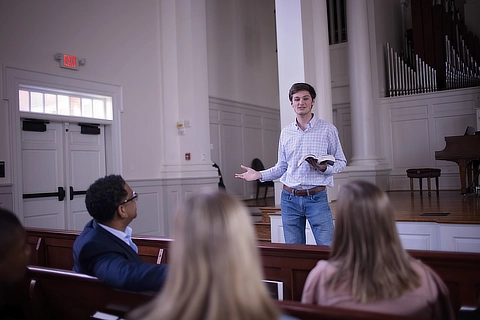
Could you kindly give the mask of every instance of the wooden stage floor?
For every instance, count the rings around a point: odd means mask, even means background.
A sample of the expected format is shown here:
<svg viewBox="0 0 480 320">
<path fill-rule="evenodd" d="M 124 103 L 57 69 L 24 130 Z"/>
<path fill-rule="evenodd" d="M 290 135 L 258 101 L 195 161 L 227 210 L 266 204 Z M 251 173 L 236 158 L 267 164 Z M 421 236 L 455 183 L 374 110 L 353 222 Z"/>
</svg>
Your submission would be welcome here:
<svg viewBox="0 0 480 320">
<path fill-rule="evenodd" d="M 416 222 L 460 223 L 469 224 L 480 224 L 480 195 L 473 194 L 461 195 L 459 190 L 454 191 L 439 191 L 439 198 L 434 191 L 429 198 L 428 192 L 424 191 L 421 197 L 419 191 L 415 191 L 412 198 L 409 191 L 395 191 L 387 192 L 392 203 L 397 221 Z M 274 198 L 245 200 L 245 202 L 248 206 L 260 207 L 279 208 L 279 206 L 275 206 L 274 202 Z M 335 200 L 330 204 L 333 216 L 335 219 Z"/>
</svg>

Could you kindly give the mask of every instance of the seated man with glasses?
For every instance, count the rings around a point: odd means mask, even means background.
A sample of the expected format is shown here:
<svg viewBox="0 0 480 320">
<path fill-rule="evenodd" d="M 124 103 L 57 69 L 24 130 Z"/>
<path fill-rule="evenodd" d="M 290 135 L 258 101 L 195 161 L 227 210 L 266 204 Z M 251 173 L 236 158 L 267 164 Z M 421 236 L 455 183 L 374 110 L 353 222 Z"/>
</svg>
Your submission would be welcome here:
<svg viewBox="0 0 480 320">
<path fill-rule="evenodd" d="M 74 271 L 94 276 L 108 285 L 114 288 L 131 291 L 158 291 L 163 285 L 167 272 L 167 264 L 156 265 L 143 262 L 138 253 L 138 249 L 131 239 L 132 230 L 129 224 L 137 215 L 136 203 L 138 195 L 124 180 L 120 175 L 109 175 L 96 181 L 87 190 L 85 201 L 87 210 L 93 219 L 87 223 L 82 232 L 77 238 L 73 246 L 74 264 Z"/>
</svg>

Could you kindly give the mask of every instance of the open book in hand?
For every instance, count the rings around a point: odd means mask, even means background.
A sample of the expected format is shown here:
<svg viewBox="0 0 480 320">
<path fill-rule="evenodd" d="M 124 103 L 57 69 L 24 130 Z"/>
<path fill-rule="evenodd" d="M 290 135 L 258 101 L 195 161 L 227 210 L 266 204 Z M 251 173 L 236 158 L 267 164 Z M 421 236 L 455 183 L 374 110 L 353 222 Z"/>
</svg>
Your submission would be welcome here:
<svg viewBox="0 0 480 320">
<path fill-rule="evenodd" d="M 335 159 L 333 155 L 326 154 L 321 156 L 317 156 L 313 154 L 309 154 L 305 155 L 299 160 L 298 165 L 299 167 L 302 163 L 302 162 L 309 158 L 313 158 L 314 159 L 319 163 L 325 162 L 325 160 L 328 165 L 333 165 L 335 161 Z"/>
</svg>

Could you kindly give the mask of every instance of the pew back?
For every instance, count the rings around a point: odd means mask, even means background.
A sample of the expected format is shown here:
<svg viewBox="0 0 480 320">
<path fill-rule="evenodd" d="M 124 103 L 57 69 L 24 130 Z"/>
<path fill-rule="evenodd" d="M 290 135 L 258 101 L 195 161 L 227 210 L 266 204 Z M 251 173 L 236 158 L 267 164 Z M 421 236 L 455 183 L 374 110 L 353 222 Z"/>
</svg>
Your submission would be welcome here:
<svg viewBox="0 0 480 320">
<path fill-rule="evenodd" d="M 98 311 L 122 317 L 130 310 L 147 302 L 153 298 L 153 294 L 129 292 L 110 288 L 96 278 L 71 271 L 50 268 L 29 266 L 24 281 L 19 283 L 15 290 L 16 300 L 10 299 L 9 303 L 21 308 L 26 318 L 42 320 L 71 319 L 89 319 Z"/>
<path fill-rule="evenodd" d="M 448 288 L 450 297 L 454 311 L 458 311 L 463 306 L 477 306 L 480 300 L 480 253 L 474 253 L 450 252 L 436 251 L 408 250 L 409 254 L 413 257 L 420 260 L 434 270 L 442 279 Z"/>
<path fill-rule="evenodd" d="M 27 241 L 31 247 L 31 257 L 30 262 L 32 265 L 36 265 L 67 270 L 73 270 L 73 244 L 80 232 L 78 231 L 63 230 L 47 229 L 27 228 Z"/>
<path fill-rule="evenodd" d="M 77 231 L 48 229 L 26 228 L 28 237 L 27 241 L 31 248 L 30 265 L 42 266 L 66 270 L 73 270 L 74 263 L 73 258 L 73 245 L 77 237 L 81 232 Z M 167 249 L 172 239 L 153 238 L 142 236 L 136 236 L 132 238 L 138 248 L 138 253 L 142 260 L 148 263 L 166 263 L 168 259 L 168 254 Z"/>
<path fill-rule="evenodd" d="M 283 282 L 285 300 L 291 300 L 300 301 L 302 296 L 303 286 L 309 273 L 319 260 L 329 259 L 329 248 L 321 246 L 301 245 L 290 245 L 275 243 L 259 243 L 259 247 L 264 271 L 264 275 L 266 279 Z"/>
<path fill-rule="evenodd" d="M 16 287 L 16 294 L 25 299 L 21 307 L 28 319 L 54 320 L 61 319 L 88 319 L 97 312 L 101 312 L 116 316 L 123 319 L 128 312 L 146 303 L 154 297 L 154 293 L 138 293 L 119 290 L 108 287 L 96 278 L 69 271 L 49 268 L 29 266 L 25 280 Z M 302 320 L 320 319 L 331 320 L 347 319 L 358 320 L 370 319 L 375 320 L 388 318 L 395 320 L 416 320 L 409 317 L 384 315 L 375 313 L 305 304 L 295 301 L 277 301 L 282 312 Z"/>
<path fill-rule="evenodd" d="M 283 312 L 284 313 L 302 320 L 319 320 L 317 319 L 342 320 L 347 319 L 354 320 L 383 320 L 387 319 L 392 320 L 412 320 L 416 319 L 419 320 L 419 318 L 413 317 L 375 313 L 356 310 L 351 310 L 333 307 L 320 306 L 311 304 L 303 304 L 296 301 L 278 301 L 277 303 Z"/>
<path fill-rule="evenodd" d="M 309 272 L 319 260 L 328 259 L 329 255 L 329 248 L 320 246 L 308 246 L 266 243 L 259 243 L 264 269 L 265 277 L 270 280 L 283 282 L 284 290 L 284 299 L 300 301 L 304 284 Z M 453 308 L 456 312 L 463 306 L 476 306 L 480 298 L 480 253 L 447 252 L 439 251 L 407 250 L 412 257 L 420 260 L 434 270 L 442 279 L 448 288 Z"/>
<path fill-rule="evenodd" d="M 291 300 L 300 301 L 304 284 L 308 274 L 318 261 L 329 257 L 329 247 L 307 245 L 294 245 L 259 242 L 258 246 L 260 250 L 264 271 L 265 279 L 282 282 L 284 290 L 283 295 L 284 300 Z M 438 273 L 448 287 L 454 310 L 459 310 L 461 306 L 475 306 L 480 295 L 480 253 L 470 253 L 435 251 L 408 250 L 411 256 L 422 261 Z M 36 265 L 69 270 L 73 269 L 73 257 L 72 252 L 73 242 L 80 232 L 74 231 L 38 229 L 27 228 L 29 242 L 32 247 L 32 258 L 31 263 Z M 162 262 L 168 263 L 168 248 L 172 240 L 152 237 L 138 237 L 132 237 L 139 249 L 139 254 L 145 262 L 157 263 L 160 250 L 163 250 Z"/>
</svg>

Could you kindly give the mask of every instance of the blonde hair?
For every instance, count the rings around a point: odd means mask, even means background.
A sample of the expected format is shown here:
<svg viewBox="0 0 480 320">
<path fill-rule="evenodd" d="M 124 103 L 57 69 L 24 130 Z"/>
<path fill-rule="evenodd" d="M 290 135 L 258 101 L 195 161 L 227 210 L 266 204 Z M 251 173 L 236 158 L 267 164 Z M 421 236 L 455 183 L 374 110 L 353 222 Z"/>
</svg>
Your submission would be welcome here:
<svg viewBox="0 0 480 320">
<path fill-rule="evenodd" d="M 278 319 L 279 312 L 262 281 L 263 272 L 250 216 L 246 208 L 240 201 L 224 192 L 217 191 L 213 192 L 194 194 L 182 204 L 176 214 L 175 225 L 175 238 L 168 252 L 169 260 L 169 273 L 164 287 L 158 296 L 146 306 L 132 313 L 132 319 L 192 320 L 197 319 L 208 320 L 233 319 Z"/>
<path fill-rule="evenodd" d="M 356 181 L 341 186 L 335 206 L 335 228 L 330 255 L 330 260 L 338 267 L 326 284 L 328 289 L 335 289 L 342 283 L 347 283 L 351 288 L 351 294 L 358 302 L 368 302 L 398 297 L 404 293 L 420 286 L 420 277 L 413 269 L 410 263 L 411 259 L 407 252 L 403 249 L 396 227 L 393 210 L 387 194 L 371 183 L 364 181 Z"/>
</svg>

